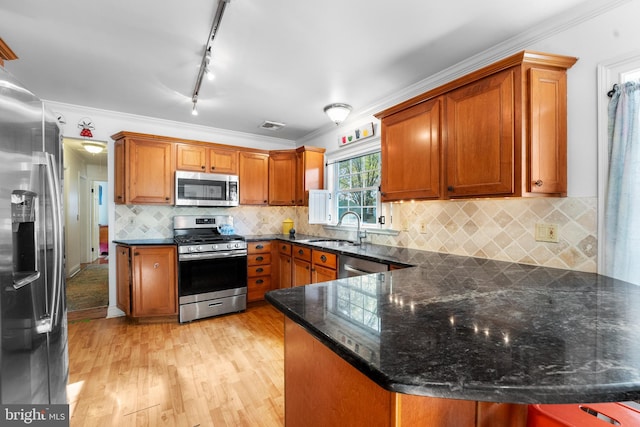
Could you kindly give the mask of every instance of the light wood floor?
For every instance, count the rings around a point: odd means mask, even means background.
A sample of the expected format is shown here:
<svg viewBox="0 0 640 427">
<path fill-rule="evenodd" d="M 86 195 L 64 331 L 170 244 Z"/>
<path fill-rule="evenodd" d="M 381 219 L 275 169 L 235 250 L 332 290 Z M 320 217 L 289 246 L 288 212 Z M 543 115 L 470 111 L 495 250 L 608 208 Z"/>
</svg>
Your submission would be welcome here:
<svg viewBox="0 0 640 427">
<path fill-rule="evenodd" d="M 283 426 L 284 420 L 283 315 L 266 303 L 250 308 L 244 313 L 202 320 L 182 325 L 175 322 L 147 324 L 135 324 L 123 318 L 69 322 L 69 347 L 70 373 L 68 389 L 72 426 Z"/>
</svg>

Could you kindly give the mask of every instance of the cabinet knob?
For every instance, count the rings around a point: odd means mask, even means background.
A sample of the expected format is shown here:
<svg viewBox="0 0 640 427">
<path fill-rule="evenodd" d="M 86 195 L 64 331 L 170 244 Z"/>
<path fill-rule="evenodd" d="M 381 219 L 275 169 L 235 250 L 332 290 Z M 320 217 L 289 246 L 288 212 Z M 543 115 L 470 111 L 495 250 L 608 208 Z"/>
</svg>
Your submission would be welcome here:
<svg viewBox="0 0 640 427">
<path fill-rule="evenodd" d="M 259 245 L 256 245 L 256 249 L 262 249 L 265 247 L 261 244 L 257 244 Z"/>
<path fill-rule="evenodd" d="M 122 199 L 124 197 L 120 195 L 116 197 L 119 199 Z"/>
<path fill-rule="evenodd" d="M 262 284 L 264 282 L 263 279 L 258 279 L 257 281 L 256 279 L 256 284 Z"/>
<path fill-rule="evenodd" d="M 206 168 L 203 164 L 201 167 L 202 170 L 205 170 Z"/>
<path fill-rule="evenodd" d="M 301 249 L 297 252 L 301 255 L 305 254 L 303 253 L 305 252 Z"/>
<path fill-rule="evenodd" d="M 448 186 L 447 189 L 447 191 L 452 192 L 454 192 L 454 187 L 452 186 Z"/>
<path fill-rule="evenodd" d="M 160 267 L 160 264 L 156 262 L 155 264 L 154 262 L 153 268 L 156 269 Z"/>
<path fill-rule="evenodd" d="M 264 270 L 263 268 L 259 268 L 255 270 L 257 271 L 255 272 L 260 273 L 264 271 Z"/>
<path fill-rule="evenodd" d="M 256 258 L 257 261 L 262 261 L 264 258 L 261 256 L 257 257 Z"/>
<path fill-rule="evenodd" d="M 211 170 L 215 170 L 215 166 L 211 166 Z"/>
<path fill-rule="evenodd" d="M 171 199 L 169 197 L 165 197 L 165 200 L 168 201 Z"/>
<path fill-rule="evenodd" d="M 326 262 L 327 261 L 327 257 L 325 255 L 321 255 L 320 259 L 321 259 L 322 262 Z"/>
<path fill-rule="evenodd" d="M 544 186 L 543 185 L 543 181 L 539 179 L 533 183 L 538 187 Z"/>
<path fill-rule="evenodd" d="M 282 250 L 286 250 L 287 248 L 287 246 L 286 245 L 282 245 Z"/>
</svg>

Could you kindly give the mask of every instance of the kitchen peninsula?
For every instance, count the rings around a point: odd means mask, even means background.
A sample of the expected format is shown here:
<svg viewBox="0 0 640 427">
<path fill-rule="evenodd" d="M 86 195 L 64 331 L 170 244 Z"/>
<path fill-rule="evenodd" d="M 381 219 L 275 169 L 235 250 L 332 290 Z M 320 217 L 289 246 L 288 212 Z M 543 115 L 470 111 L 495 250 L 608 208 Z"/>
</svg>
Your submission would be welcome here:
<svg viewBox="0 0 640 427">
<path fill-rule="evenodd" d="M 640 287 L 595 274 L 436 253 L 409 250 L 412 262 L 417 267 L 268 292 L 266 299 L 285 314 L 285 409 L 286 425 L 350 425 L 525 426 L 528 403 L 577 403 L 637 400 L 640 393 Z"/>
</svg>

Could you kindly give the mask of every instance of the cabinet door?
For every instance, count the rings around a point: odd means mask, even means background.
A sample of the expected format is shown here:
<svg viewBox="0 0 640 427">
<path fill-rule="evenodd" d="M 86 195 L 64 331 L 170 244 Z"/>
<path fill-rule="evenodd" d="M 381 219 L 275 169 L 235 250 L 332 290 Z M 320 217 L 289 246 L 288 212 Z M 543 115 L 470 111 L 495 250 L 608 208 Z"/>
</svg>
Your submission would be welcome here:
<svg viewBox="0 0 640 427">
<path fill-rule="evenodd" d="M 114 175 L 114 202 L 117 204 L 126 204 L 126 169 L 125 164 L 126 160 L 124 139 L 119 139 L 115 141 L 114 148 L 115 149 L 114 156 L 115 162 Z"/>
<path fill-rule="evenodd" d="M 266 205 L 268 201 L 268 155 L 259 153 L 239 152 L 239 168 L 240 204 L 251 205 Z"/>
<path fill-rule="evenodd" d="M 116 245 L 116 289 L 117 287 L 116 303 L 117 307 L 124 312 L 127 316 L 131 316 L 131 281 L 130 258 L 130 251 L 129 247 L 121 245 Z"/>
<path fill-rule="evenodd" d="M 133 297 L 132 314 L 137 317 L 146 316 L 173 315 L 177 314 L 177 282 L 176 271 L 177 261 L 176 248 L 172 246 L 148 246 L 144 247 L 132 246 L 132 293 Z"/>
<path fill-rule="evenodd" d="M 127 184 L 127 204 L 173 204 L 173 183 L 174 165 L 172 153 L 173 147 L 172 143 L 158 141 L 129 139 L 128 141 L 126 168 Z"/>
<path fill-rule="evenodd" d="M 280 253 L 279 256 L 279 288 L 290 288 L 292 285 L 292 260 L 291 256 Z"/>
<path fill-rule="evenodd" d="M 185 144 L 177 144 L 176 152 L 177 162 L 177 169 L 182 170 L 200 172 L 206 172 L 207 150 L 204 146 Z"/>
<path fill-rule="evenodd" d="M 296 152 L 289 153 L 278 153 L 270 154 L 269 159 L 269 205 L 295 205 L 295 199 L 296 163 Z"/>
<path fill-rule="evenodd" d="M 566 98 L 566 72 L 562 70 L 548 70 L 532 68 L 529 71 L 529 115 L 530 137 L 528 151 L 530 157 L 527 167 L 527 181 L 525 190 L 534 193 L 554 194 L 566 196 L 567 188 L 567 183 Z"/>
<path fill-rule="evenodd" d="M 440 98 L 422 103 L 383 119 L 382 124 L 381 155 L 382 159 L 381 180 L 381 195 L 383 201 L 390 201 L 412 199 L 439 198 L 440 194 L 440 156 L 441 150 L 440 127 Z"/>
<path fill-rule="evenodd" d="M 328 281 L 337 280 L 337 273 L 335 269 L 331 269 L 326 267 L 318 266 L 320 265 L 315 265 L 312 270 L 312 283 L 318 283 Z"/>
<path fill-rule="evenodd" d="M 449 197 L 481 196 L 492 195 L 508 195 L 514 193 L 514 175 L 515 73 L 515 69 L 509 69 L 465 86 L 444 95 L 446 114 L 445 119 L 446 127 L 447 191 Z"/>
<path fill-rule="evenodd" d="M 238 152 L 234 150 L 217 149 L 209 148 L 209 172 L 215 173 L 238 174 Z"/>
<path fill-rule="evenodd" d="M 293 273 L 292 286 L 301 286 L 306 285 L 311 283 L 311 262 L 304 260 L 305 259 L 293 258 Z"/>
<path fill-rule="evenodd" d="M 324 151 L 318 151 L 314 147 L 311 151 L 307 146 L 304 150 L 296 152 L 296 168 L 295 191 L 295 205 L 304 206 L 308 205 L 308 195 L 309 190 L 324 189 Z"/>
</svg>

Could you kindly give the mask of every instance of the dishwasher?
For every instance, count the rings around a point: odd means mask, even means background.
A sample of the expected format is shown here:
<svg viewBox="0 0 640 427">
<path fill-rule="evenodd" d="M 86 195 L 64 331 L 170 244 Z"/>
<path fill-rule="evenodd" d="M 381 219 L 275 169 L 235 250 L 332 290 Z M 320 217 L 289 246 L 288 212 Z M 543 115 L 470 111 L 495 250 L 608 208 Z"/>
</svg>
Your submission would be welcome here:
<svg viewBox="0 0 640 427">
<path fill-rule="evenodd" d="M 387 264 L 383 263 L 355 257 L 340 255 L 339 258 L 339 267 L 338 278 L 344 278 L 358 276 L 375 273 L 385 272 L 389 270 L 389 266 Z"/>
</svg>

